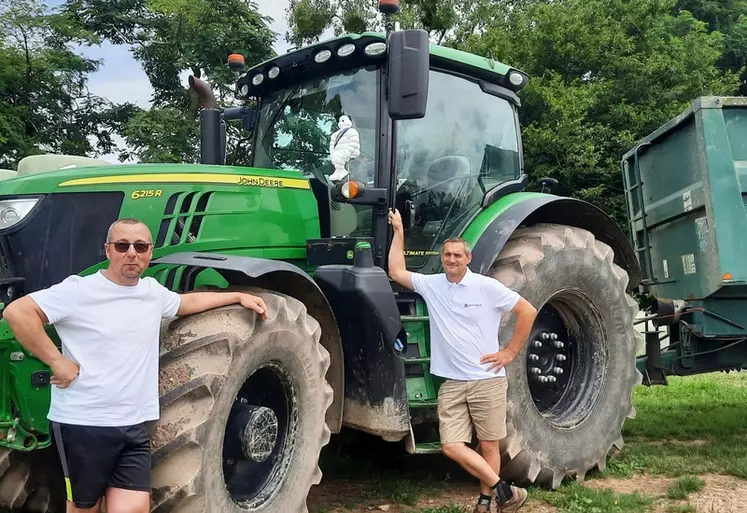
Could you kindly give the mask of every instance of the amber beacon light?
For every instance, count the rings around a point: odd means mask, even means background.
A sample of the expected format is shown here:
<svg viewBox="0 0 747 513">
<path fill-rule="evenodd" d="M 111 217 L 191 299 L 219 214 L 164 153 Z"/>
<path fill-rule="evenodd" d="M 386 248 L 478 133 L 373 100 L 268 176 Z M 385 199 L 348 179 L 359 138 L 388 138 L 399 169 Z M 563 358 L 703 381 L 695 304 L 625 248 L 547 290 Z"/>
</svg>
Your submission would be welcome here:
<svg viewBox="0 0 747 513">
<path fill-rule="evenodd" d="M 396 14 L 400 10 L 399 0 L 379 0 L 379 11 L 385 14 L 390 15 Z"/>
</svg>

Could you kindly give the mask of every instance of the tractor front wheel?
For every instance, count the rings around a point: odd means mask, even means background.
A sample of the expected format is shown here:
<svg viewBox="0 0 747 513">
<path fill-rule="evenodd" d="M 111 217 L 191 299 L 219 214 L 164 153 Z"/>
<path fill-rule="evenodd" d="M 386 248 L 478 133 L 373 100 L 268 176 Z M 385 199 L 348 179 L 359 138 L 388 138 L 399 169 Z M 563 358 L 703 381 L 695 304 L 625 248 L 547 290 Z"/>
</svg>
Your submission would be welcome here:
<svg viewBox="0 0 747 513">
<path fill-rule="evenodd" d="M 305 512 L 307 495 L 311 486 L 319 483 L 322 475 L 317 463 L 320 452 L 331 436 L 324 415 L 332 401 L 333 390 L 324 379 L 330 364 L 329 354 L 320 344 L 320 326 L 307 312 L 305 306 L 295 299 L 274 292 L 258 291 L 268 307 L 268 321 L 239 305 L 218 309 L 176 320 L 168 325 L 161 337 L 161 369 L 160 373 L 161 417 L 153 428 L 153 511 L 157 513 L 176 512 L 182 513 Z"/>
<path fill-rule="evenodd" d="M 507 368 L 509 384 L 507 437 L 501 441 L 503 477 L 522 485 L 536 483 L 556 489 L 567 475 L 582 480 L 594 466 L 604 470 L 607 455 L 612 446 L 622 447 L 621 429 L 626 418 L 635 416 L 631 400 L 632 390 L 642 377 L 636 368 L 636 351 L 640 337 L 632 324 L 639 307 L 626 292 L 629 277 L 613 260 L 613 250 L 586 230 L 560 225 L 537 225 L 516 231 L 508 241 L 491 270 L 491 275 L 523 296 L 537 308 L 538 314 L 529 338 L 519 355 Z M 500 336 L 501 345 L 505 346 L 513 332 L 515 315 L 507 325 L 505 317 Z"/>
</svg>

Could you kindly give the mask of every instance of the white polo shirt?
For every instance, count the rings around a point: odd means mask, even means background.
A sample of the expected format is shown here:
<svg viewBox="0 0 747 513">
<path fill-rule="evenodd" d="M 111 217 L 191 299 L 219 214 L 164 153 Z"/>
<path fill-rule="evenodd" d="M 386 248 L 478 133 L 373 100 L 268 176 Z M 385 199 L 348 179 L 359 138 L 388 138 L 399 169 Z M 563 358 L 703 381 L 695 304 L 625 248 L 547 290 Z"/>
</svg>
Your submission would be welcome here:
<svg viewBox="0 0 747 513">
<path fill-rule="evenodd" d="M 430 373 L 447 379 L 462 380 L 481 380 L 506 375 L 505 370 L 487 372 L 490 363 L 480 364 L 481 356 L 500 350 L 498 338 L 502 313 L 512 310 L 521 296 L 493 278 L 474 273 L 467 269 L 467 273 L 459 283 L 450 283 L 444 273 L 429 275 L 411 273 L 411 278 L 415 291 L 422 296 L 427 305 L 430 322 L 431 365 Z"/>
</svg>

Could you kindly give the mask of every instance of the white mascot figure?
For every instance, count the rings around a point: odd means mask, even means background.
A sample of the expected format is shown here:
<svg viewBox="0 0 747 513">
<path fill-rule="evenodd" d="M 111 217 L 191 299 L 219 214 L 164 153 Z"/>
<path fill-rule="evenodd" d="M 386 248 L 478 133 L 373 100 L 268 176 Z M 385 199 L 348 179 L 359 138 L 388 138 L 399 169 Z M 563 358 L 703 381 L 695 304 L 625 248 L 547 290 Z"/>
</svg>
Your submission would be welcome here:
<svg viewBox="0 0 747 513">
<path fill-rule="evenodd" d="M 342 115 L 339 119 L 338 123 L 339 129 L 331 134 L 329 148 L 331 161 L 335 169 L 334 173 L 330 177 L 330 181 L 338 181 L 347 176 L 349 172 L 346 168 L 346 163 L 360 155 L 360 139 L 358 131 L 353 127 L 352 122 L 347 115 Z"/>
</svg>

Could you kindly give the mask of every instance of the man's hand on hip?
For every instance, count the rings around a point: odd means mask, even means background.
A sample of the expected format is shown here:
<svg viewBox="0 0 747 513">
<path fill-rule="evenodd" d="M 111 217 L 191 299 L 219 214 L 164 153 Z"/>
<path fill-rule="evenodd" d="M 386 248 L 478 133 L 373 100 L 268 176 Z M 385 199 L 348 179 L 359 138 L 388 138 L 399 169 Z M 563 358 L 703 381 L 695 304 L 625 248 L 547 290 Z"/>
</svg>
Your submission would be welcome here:
<svg viewBox="0 0 747 513">
<path fill-rule="evenodd" d="M 61 358 L 52 363 L 50 367 L 53 373 L 50 379 L 50 383 L 62 389 L 66 388 L 78 377 L 80 368 L 78 364 L 64 358 Z"/>
<path fill-rule="evenodd" d="M 507 348 L 499 351 L 498 352 L 485 355 L 481 358 L 481 364 L 492 363 L 487 370 L 487 372 L 494 370 L 496 374 L 505 366 L 511 363 L 515 359 L 516 355 L 513 351 Z"/>
</svg>

